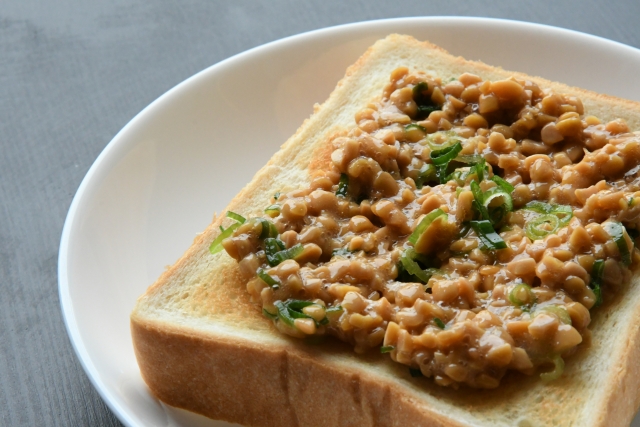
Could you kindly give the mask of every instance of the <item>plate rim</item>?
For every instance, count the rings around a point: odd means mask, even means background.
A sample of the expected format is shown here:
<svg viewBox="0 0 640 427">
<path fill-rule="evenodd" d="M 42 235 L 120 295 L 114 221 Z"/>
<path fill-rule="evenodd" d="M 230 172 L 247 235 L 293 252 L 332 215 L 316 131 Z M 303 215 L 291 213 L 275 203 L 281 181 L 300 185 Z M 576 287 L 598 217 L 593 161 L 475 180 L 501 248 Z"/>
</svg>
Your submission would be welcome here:
<svg viewBox="0 0 640 427">
<path fill-rule="evenodd" d="M 444 21 L 449 25 L 458 25 L 468 22 L 500 25 L 506 28 L 525 29 L 535 28 L 565 36 L 579 37 L 584 39 L 615 46 L 640 56 L 640 49 L 596 35 L 550 25 L 526 21 L 487 17 L 459 16 L 421 16 L 389 18 L 354 22 L 316 29 L 292 35 L 265 43 L 240 52 L 213 64 L 190 76 L 163 93 L 140 111 L 123 126 L 104 147 L 88 169 L 74 195 L 68 210 L 62 229 L 58 251 L 58 294 L 63 319 L 68 336 L 76 356 L 92 385 L 103 401 L 120 422 L 127 426 L 140 426 L 132 417 L 130 411 L 98 377 L 99 373 L 95 365 L 78 328 L 72 301 L 68 277 L 69 248 L 71 240 L 71 231 L 88 188 L 96 179 L 107 161 L 125 149 L 132 148 L 135 144 L 126 144 L 123 135 L 143 121 L 149 112 L 154 110 L 169 98 L 178 94 L 206 74 L 213 73 L 218 69 L 233 65 L 258 52 L 266 52 L 271 49 L 279 49 L 291 44 L 342 32 L 346 34 L 361 31 L 373 30 L 386 24 L 393 25 L 411 21 L 419 22 Z"/>
</svg>

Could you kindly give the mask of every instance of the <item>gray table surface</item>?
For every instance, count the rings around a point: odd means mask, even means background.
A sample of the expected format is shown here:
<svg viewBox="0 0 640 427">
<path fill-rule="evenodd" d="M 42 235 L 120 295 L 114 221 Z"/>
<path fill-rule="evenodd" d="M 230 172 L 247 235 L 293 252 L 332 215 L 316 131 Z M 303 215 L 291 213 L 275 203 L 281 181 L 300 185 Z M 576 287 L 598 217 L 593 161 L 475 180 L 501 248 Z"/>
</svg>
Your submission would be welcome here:
<svg viewBox="0 0 640 427">
<path fill-rule="evenodd" d="M 170 1 L 114 0 L 76 1 L 68 0 L 0 0 L 0 325 L 0 425 L 116 426 L 120 424 L 95 391 L 76 358 L 63 324 L 57 290 L 57 266 L 58 246 L 64 219 L 74 194 L 87 170 L 111 138 L 137 113 L 164 92 L 200 70 L 239 52 L 280 38 L 323 27 L 366 20 L 406 16 L 460 15 L 497 17 L 548 24 L 594 34 L 640 48 L 640 3 L 636 0 L 616 1 L 491 1 L 487 0 L 409 1 L 320 0 L 218 1 L 204 0 Z"/>
</svg>

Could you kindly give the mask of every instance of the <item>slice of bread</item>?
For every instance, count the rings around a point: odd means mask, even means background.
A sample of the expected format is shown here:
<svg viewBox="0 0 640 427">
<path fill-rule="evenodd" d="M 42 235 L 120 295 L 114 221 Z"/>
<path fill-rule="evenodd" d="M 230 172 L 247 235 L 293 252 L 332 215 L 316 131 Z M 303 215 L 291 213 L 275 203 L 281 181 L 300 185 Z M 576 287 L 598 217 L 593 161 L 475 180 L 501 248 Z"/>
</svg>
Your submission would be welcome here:
<svg viewBox="0 0 640 427">
<path fill-rule="evenodd" d="M 209 246 L 218 234 L 222 216 L 213 222 L 178 261 L 159 278 L 138 301 L 131 316 L 131 332 L 141 373 L 153 394 L 165 403 L 211 417 L 250 426 L 280 427 L 307 426 L 620 426 L 629 424 L 640 403 L 640 288 L 635 282 L 624 287 L 615 301 L 593 312 L 591 347 L 569 359 L 562 379 L 545 384 L 538 376 L 508 375 L 496 390 L 450 389 L 435 385 L 431 379 L 411 377 L 407 368 L 380 354 L 356 355 L 350 347 L 332 340 L 315 346 L 281 335 L 250 301 L 235 261 L 224 252 L 211 256 Z M 354 113 L 381 94 L 392 70 L 402 65 L 446 79 L 468 72 L 488 80 L 503 79 L 513 75 L 535 81 L 541 86 L 581 97 L 586 112 L 605 120 L 624 118 L 631 129 L 640 129 L 640 104 L 519 74 L 454 57 L 437 47 L 406 36 L 392 35 L 372 46 L 348 71 L 329 97 L 229 204 L 228 209 L 248 217 L 261 215 L 272 194 L 308 185 L 311 170 L 328 166 L 331 136 L 355 126 Z"/>
</svg>

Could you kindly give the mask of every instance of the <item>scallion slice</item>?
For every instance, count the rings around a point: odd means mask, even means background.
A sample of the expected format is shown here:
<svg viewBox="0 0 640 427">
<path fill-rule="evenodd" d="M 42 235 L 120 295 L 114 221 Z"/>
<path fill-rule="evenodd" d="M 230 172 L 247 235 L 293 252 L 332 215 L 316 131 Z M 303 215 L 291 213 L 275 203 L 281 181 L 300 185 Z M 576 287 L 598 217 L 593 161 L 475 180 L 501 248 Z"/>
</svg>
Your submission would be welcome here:
<svg viewBox="0 0 640 427">
<path fill-rule="evenodd" d="M 223 249 L 222 242 L 225 239 L 231 236 L 236 229 L 242 224 L 240 223 L 236 223 L 223 230 L 219 236 L 214 240 L 210 246 L 209 250 L 211 254 L 215 254 L 219 252 Z"/>
<path fill-rule="evenodd" d="M 431 278 L 431 274 L 430 274 L 421 268 L 416 261 L 414 261 L 417 254 L 413 248 L 409 248 L 402 253 L 400 260 L 403 266 L 408 273 L 414 276 L 424 283 L 428 283 L 429 279 Z"/>
<path fill-rule="evenodd" d="M 446 327 L 445 323 L 439 318 L 435 317 L 433 320 L 434 324 L 439 328 L 444 330 Z"/>
<path fill-rule="evenodd" d="M 342 173 L 339 181 L 338 188 L 336 192 L 336 196 L 346 197 L 348 193 L 349 178 L 347 174 L 343 173 Z"/>
<path fill-rule="evenodd" d="M 425 82 L 419 82 L 413 87 L 412 92 L 412 96 L 415 102 L 420 105 L 424 104 L 430 101 L 428 97 L 428 84 Z"/>
<path fill-rule="evenodd" d="M 554 215 L 558 218 L 560 222 L 560 226 L 563 227 L 567 225 L 573 216 L 573 212 L 570 206 L 564 205 L 551 205 L 550 213 Z"/>
<path fill-rule="evenodd" d="M 395 350 L 395 346 L 391 345 L 389 346 L 382 346 L 380 349 L 380 353 L 389 353 Z"/>
<path fill-rule="evenodd" d="M 420 170 L 418 176 L 415 181 L 416 187 L 420 190 L 424 185 L 426 183 L 435 180 L 437 176 L 436 173 L 436 168 L 431 164 L 425 163 Z"/>
<path fill-rule="evenodd" d="M 451 161 L 456 158 L 459 153 L 462 149 L 462 144 L 458 141 L 453 145 L 448 147 L 440 150 L 430 152 L 430 157 L 434 165 L 439 166 L 447 165 Z"/>
<path fill-rule="evenodd" d="M 538 201 L 532 201 L 527 203 L 523 209 L 533 211 L 542 214 L 550 214 L 554 215 L 558 218 L 560 222 L 560 226 L 564 226 L 567 225 L 573 216 L 573 212 L 570 206 L 564 205 L 554 205 Z"/>
<path fill-rule="evenodd" d="M 467 164 L 474 165 L 478 163 L 485 158 L 479 155 L 460 155 L 455 158 L 455 159 L 458 163 L 459 162 Z"/>
<path fill-rule="evenodd" d="M 615 221 L 608 221 L 602 225 L 605 230 L 611 237 L 617 245 L 621 258 L 622 262 L 625 266 L 629 266 L 631 263 L 631 253 L 626 239 L 625 238 L 625 229 L 623 225 L 619 222 Z"/>
<path fill-rule="evenodd" d="M 444 149 L 453 145 L 461 141 L 461 138 L 454 131 L 448 130 L 450 131 L 439 131 L 434 133 L 427 136 L 427 145 L 430 147 L 432 151 L 436 151 Z"/>
<path fill-rule="evenodd" d="M 246 219 L 242 216 L 238 214 L 231 211 L 227 211 L 226 216 L 238 222 L 230 226 L 225 229 L 221 226 L 220 227 L 221 233 L 212 243 L 209 248 L 210 254 L 215 254 L 219 252 L 223 249 L 222 245 L 222 241 L 227 238 L 242 224 L 246 222 Z"/>
<path fill-rule="evenodd" d="M 344 311 L 343 307 L 339 305 L 335 305 L 337 306 L 330 307 L 325 310 L 325 311 L 327 314 L 340 313 Z"/>
<path fill-rule="evenodd" d="M 443 149 L 431 152 L 430 157 L 436 168 L 436 175 L 438 178 L 440 183 L 443 184 L 447 182 L 452 178 L 451 174 L 447 174 L 447 170 L 451 161 L 454 160 L 462 149 L 461 141 L 457 141 L 455 144 Z"/>
<path fill-rule="evenodd" d="M 531 288 L 526 284 L 522 283 L 515 286 L 511 291 L 508 296 L 510 302 L 519 307 L 525 305 L 530 305 L 536 303 L 536 297 Z"/>
<path fill-rule="evenodd" d="M 504 191 L 510 195 L 514 190 L 514 187 L 508 182 L 502 178 L 497 175 L 495 175 L 490 179 L 493 181 Z"/>
<path fill-rule="evenodd" d="M 492 250 L 497 249 L 503 249 L 507 247 L 506 243 L 504 241 L 495 231 L 490 221 L 486 220 L 481 220 L 477 221 L 470 221 L 469 224 L 473 229 L 480 240 L 483 248 L 484 249 Z"/>
<path fill-rule="evenodd" d="M 513 209 L 513 201 L 511 196 L 509 192 L 506 192 L 503 188 L 499 187 L 493 187 L 483 194 L 483 204 L 488 211 L 492 202 L 496 199 L 501 198 L 502 200 L 501 206 L 504 206 L 504 210 L 507 212 L 511 212 Z"/>
<path fill-rule="evenodd" d="M 267 262 L 272 266 L 280 265 L 279 264 L 288 259 L 294 259 L 301 254 L 304 250 L 303 244 L 297 244 L 292 247 L 288 249 L 282 250 L 271 255 L 271 257 L 267 252 Z"/>
<path fill-rule="evenodd" d="M 477 181 L 471 181 L 470 188 L 474 197 L 474 201 L 473 205 L 480 214 L 481 218 L 488 221 L 490 220 L 489 214 L 487 209 L 484 204 L 484 195 Z"/>
<path fill-rule="evenodd" d="M 273 204 L 266 208 L 264 211 L 266 214 L 273 218 L 280 214 L 281 207 L 279 205 L 275 204 Z"/>
<path fill-rule="evenodd" d="M 283 242 L 276 238 L 265 238 L 264 241 L 264 247 L 267 261 L 271 267 L 275 266 L 279 263 L 275 257 L 279 252 L 285 250 L 286 248 Z"/>
<path fill-rule="evenodd" d="M 415 123 L 411 123 L 413 124 L 406 125 L 404 128 L 404 132 L 409 131 L 412 129 L 418 129 L 426 133 L 427 131 L 424 127 Z"/>
<path fill-rule="evenodd" d="M 274 304 L 278 310 L 278 318 L 282 321 L 289 326 L 294 327 L 294 319 L 290 314 L 287 306 L 281 301 L 275 301 Z"/>
<path fill-rule="evenodd" d="M 246 222 L 246 218 L 238 214 L 231 211 L 227 211 L 226 216 L 237 221 L 241 224 L 245 223 Z"/>
<path fill-rule="evenodd" d="M 564 370 L 565 365 L 564 361 L 561 356 L 557 355 L 551 360 L 554 364 L 554 370 L 549 372 L 541 373 L 540 378 L 544 381 L 552 381 L 558 379 L 562 374 Z"/>
<path fill-rule="evenodd" d="M 425 216 L 418 225 L 412 233 L 409 238 L 409 242 L 415 245 L 421 236 L 433 222 L 437 218 L 447 214 L 443 210 L 438 208 L 434 210 Z"/>
<path fill-rule="evenodd" d="M 525 229 L 526 236 L 533 240 L 539 240 L 545 238 L 545 237 L 554 233 L 560 228 L 560 221 L 557 216 L 550 214 L 542 215 L 527 222 Z"/>
<path fill-rule="evenodd" d="M 278 289 L 280 287 L 280 283 L 262 269 L 260 267 L 257 272 L 258 277 L 269 286 L 274 289 Z"/>
<path fill-rule="evenodd" d="M 278 310 L 278 315 L 279 319 L 289 326 L 294 327 L 294 320 L 300 318 L 305 318 L 313 319 L 317 326 L 320 324 L 310 316 L 302 312 L 303 307 L 304 308 L 317 303 L 311 302 L 313 301 L 297 300 L 290 299 L 284 302 L 280 301 L 273 302 Z"/>
<path fill-rule="evenodd" d="M 262 227 L 261 235 L 258 237 L 262 240 L 269 238 L 274 238 L 278 236 L 278 232 L 274 224 L 270 221 L 266 219 L 262 218 L 256 219 L 261 223 Z"/>
<path fill-rule="evenodd" d="M 484 178 L 484 174 L 486 170 L 486 161 L 484 157 L 483 157 L 471 168 L 470 173 L 471 175 L 474 171 L 477 177 L 478 181 L 478 182 L 482 182 Z"/>
<path fill-rule="evenodd" d="M 604 267 L 605 261 L 600 259 L 595 261 L 592 268 L 591 279 L 589 286 L 593 291 L 596 297 L 596 300 L 593 307 L 599 307 L 602 303 L 602 282 L 604 271 Z"/>
</svg>

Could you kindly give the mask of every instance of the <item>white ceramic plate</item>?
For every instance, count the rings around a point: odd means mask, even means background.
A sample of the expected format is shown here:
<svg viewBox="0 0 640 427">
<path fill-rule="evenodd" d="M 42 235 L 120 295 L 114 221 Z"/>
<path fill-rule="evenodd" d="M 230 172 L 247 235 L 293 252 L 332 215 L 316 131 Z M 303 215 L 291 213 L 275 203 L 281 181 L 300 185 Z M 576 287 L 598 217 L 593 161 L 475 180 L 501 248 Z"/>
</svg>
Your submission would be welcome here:
<svg viewBox="0 0 640 427">
<path fill-rule="evenodd" d="M 214 211 L 220 212 L 228 202 L 310 114 L 314 103 L 324 101 L 344 72 L 374 41 L 396 31 L 434 42 L 454 54 L 613 95 L 640 100 L 640 85 L 634 84 L 640 65 L 640 51 L 605 39 L 552 27 L 502 20 L 434 17 L 387 20 L 361 23 L 325 29 L 284 39 L 247 51 L 208 68 L 170 90 L 135 117 L 104 149 L 85 177 L 71 205 L 63 231 L 59 255 L 59 289 L 62 308 L 69 335 L 83 367 L 104 400 L 126 426 L 222 426 L 229 425 L 166 407 L 150 396 L 140 376 L 132 348 L 128 318 L 135 301 L 166 267 L 174 262 L 211 220 Z M 640 416 L 632 424 L 640 427 Z"/>
</svg>

